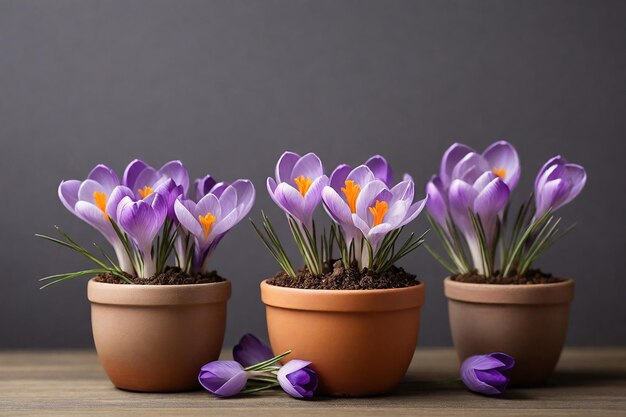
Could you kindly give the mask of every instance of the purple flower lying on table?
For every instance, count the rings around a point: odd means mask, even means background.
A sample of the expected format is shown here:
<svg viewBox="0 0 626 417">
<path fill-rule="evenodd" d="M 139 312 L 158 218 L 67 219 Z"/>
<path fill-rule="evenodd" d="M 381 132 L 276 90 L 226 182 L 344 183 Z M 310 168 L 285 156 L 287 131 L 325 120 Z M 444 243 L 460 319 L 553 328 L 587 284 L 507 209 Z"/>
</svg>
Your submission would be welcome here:
<svg viewBox="0 0 626 417">
<path fill-rule="evenodd" d="M 514 367 L 515 361 L 512 357 L 504 353 L 495 352 L 487 355 L 478 355 L 467 358 L 461 365 L 461 379 L 468 389 L 475 392 L 487 395 L 498 395 L 503 393 L 507 388 L 509 381 L 509 370 Z"/>
<path fill-rule="evenodd" d="M 317 375 L 309 366 L 312 362 L 297 360 L 291 360 L 281 367 L 279 361 L 290 353 L 290 351 L 274 357 L 269 347 L 252 334 L 245 334 L 233 350 L 234 361 L 214 361 L 203 366 L 198 377 L 200 384 L 208 391 L 217 396 L 226 397 L 255 392 L 275 387 L 280 385 L 286 393 L 295 398 L 308 398 L 312 397 L 318 385 Z"/>
<path fill-rule="evenodd" d="M 280 384 L 284 391 L 295 398 L 311 398 L 318 386 L 318 380 L 317 375 L 314 370 L 309 367 L 312 362 L 299 360 L 295 359 L 290 361 L 279 369 L 277 373 L 277 377 Z"/>
</svg>

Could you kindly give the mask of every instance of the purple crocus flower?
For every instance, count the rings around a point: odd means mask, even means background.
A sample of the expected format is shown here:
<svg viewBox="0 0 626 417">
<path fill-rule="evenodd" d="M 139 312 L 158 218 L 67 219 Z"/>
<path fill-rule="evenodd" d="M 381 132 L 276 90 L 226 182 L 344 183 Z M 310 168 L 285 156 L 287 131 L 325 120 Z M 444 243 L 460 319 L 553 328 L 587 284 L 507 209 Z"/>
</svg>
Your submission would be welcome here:
<svg viewBox="0 0 626 417">
<path fill-rule="evenodd" d="M 249 333 L 244 335 L 233 349 L 233 358 L 244 367 L 248 367 L 270 359 L 274 357 L 270 347 L 265 344 L 258 338 L 254 335 Z"/>
<path fill-rule="evenodd" d="M 137 199 L 144 198 L 151 194 L 160 185 L 170 179 L 174 181 L 176 185 L 182 186 L 183 193 L 186 197 L 189 186 L 189 176 L 188 172 L 181 161 L 175 160 L 167 163 L 157 170 L 139 159 L 134 159 L 126 168 L 123 177 L 123 184 L 132 190 L 135 194 Z"/>
<path fill-rule="evenodd" d="M 454 179 L 460 179 L 472 183 L 478 179 L 485 171 L 490 171 L 502 179 L 512 191 L 517 186 L 521 173 L 521 169 L 518 154 L 514 147 L 509 143 L 505 141 L 497 141 L 491 145 L 481 154 L 479 154 L 471 148 L 463 144 L 455 143 L 445 152 L 442 159 L 439 177 L 445 189 L 449 187 Z"/>
<path fill-rule="evenodd" d="M 245 388 L 248 378 L 248 374 L 239 362 L 231 361 L 215 361 L 207 364 L 202 367 L 198 377 L 199 383 L 208 391 L 215 395 L 222 397 L 230 397 L 238 394 Z"/>
<path fill-rule="evenodd" d="M 381 180 L 374 180 L 366 184 L 364 188 L 359 192 L 355 205 L 355 212 L 350 214 L 354 225 L 361 231 L 372 247 L 375 253 L 379 244 L 386 234 L 405 225 L 416 218 L 422 210 L 428 197 L 413 203 L 414 193 L 414 184 L 412 180 L 408 179 L 399 183 L 390 189 Z M 328 207 L 339 205 L 332 202 Z"/>
<path fill-rule="evenodd" d="M 290 152 L 285 152 L 280 158 L 276 166 L 275 178 L 267 177 L 267 189 L 274 202 L 289 215 L 309 230 L 312 231 L 312 219 L 313 213 L 321 201 L 322 190 L 328 183 L 328 178 L 324 173 L 321 161 L 314 153 L 309 153 L 303 156 Z"/>
<path fill-rule="evenodd" d="M 206 269 L 206 263 L 210 255 L 225 234 L 248 214 L 255 200 L 255 192 L 253 184 L 248 180 L 237 180 L 225 188 L 219 197 L 212 193 L 206 195 L 196 203 L 190 200 L 178 199 L 174 205 L 176 216 L 182 227 L 194 237 L 195 249 L 192 265 L 195 271 L 202 271 Z"/>
<path fill-rule="evenodd" d="M 360 245 L 360 239 L 361 231 L 354 223 L 352 215 L 356 212 L 356 201 L 362 189 L 368 184 L 377 179 L 369 167 L 365 165 L 361 165 L 353 169 L 344 164 L 337 167 L 331 175 L 329 185 L 324 187 L 322 194 L 325 209 L 331 218 L 342 227 L 347 246 L 354 240 Z"/>
<path fill-rule="evenodd" d="M 144 278 L 150 278 L 156 271 L 156 266 L 152 251 L 154 239 L 163 226 L 168 210 L 166 198 L 158 193 L 154 193 L 140 200 L 136 201 L 128 196 L 122 198 L 117 208 L 117 218 L 120 226 L 133 240 L 133 242 L 141 252 L 143 260 L 143 268 L 139 275 Z"/>
<path fill-rule="evenodd" d="M 568 163 L 566 159 L 560 156 L 555 156 L 546 162 L 537 175 L 534 186 L 536 210 L 535 219 L 540 217 L 550 209 L 556 210 L 573 200 L 584 188 L 587 178 L 585 170 L 582 166 L 576 164 Z"/>
<path fill-rule="evenodd" d="M 500 177 L 486 170 L 472 185 L 460 179 L 453 180 L 448 193 L 450 211 L 453 221 L 465 237 L 471 252 L 474 265 L 481 274 L 485 273 L 482 263 L 482 255 L 478 237 L 475 232 L 469 212 L 470 211 L 480 219 L 484 229 L 488 245 L 492 245 L 495 240 L 498 217 L 508 203 L 510 194 L 509 188 Z"/>
<path fill-rule="evenodd" d="M 110 168 L 104 165 L 97 165 L 89 174 L 87 178 L 83 181 L 76 180 L 62 181 L 58 188 L 58 194 L 61 201 L 68 210 L 100 232 L 112 246 L 115 252 L 120 268 L 126 272 L 133 273 L 134 269 L 122 243 L 115 232 L 110 220 L 116 220 L 117 205 L 123 197 L 129 194 L 127 188 L 122 186 L 116 173 Z"/>
<path fill-rule="evenodd" d="M 318 386 L 318 377 L 314 370 L 309 367 L 311 361 L 306 361 L 294 359 L 290 361 L 280 368 L 277 373 L 277 379 L 284 391 L 295 398 L 311 398 Z"/>
<path fill-rule="evenodd" d="M 468 184 L 475 184 L 487 172 L 499 177 L 511 192 L 515 188 L 519 181 L 521 170 L 518 154 L 514 147 L 506 141 L 498 141 L 489 146 L 483 153 L 479 154 L 471 148 L 463 144 L 455 143 L 446 150 L 442 159 L 439 175 L 434 175 L 427 184 L 426 192 L 429 197 L 426 207 L 429 213 L 447 234 L 448 232 L 447 221 L 450 208 L 449 204 L 449 194 L 452 183 L 456 180 L 460 180 Z"/>
<path fill-rule="evenodd" d="M 495 352 L 487 355 L 478 355 L 467 358 L 461 365 L 461 379 L 468 389 L 475 392 L 487 395 L 498 395 L 504 392 L 509 382 L 509 371 L 515 364 L 515 360 L 510 356 L 504 353 Z"/>
</svg>

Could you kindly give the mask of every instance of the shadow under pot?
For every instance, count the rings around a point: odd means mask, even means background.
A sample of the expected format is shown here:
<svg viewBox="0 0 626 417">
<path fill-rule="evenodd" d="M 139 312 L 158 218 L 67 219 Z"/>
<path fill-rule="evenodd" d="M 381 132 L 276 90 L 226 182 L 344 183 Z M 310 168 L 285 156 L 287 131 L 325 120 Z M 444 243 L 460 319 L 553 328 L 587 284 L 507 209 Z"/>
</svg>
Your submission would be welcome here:
<svg viewBox="0 0 626 417">
<path fill-rule="evenodd" d="M 274 355 L 293 350 L 287 359 L 300 359 L 310 361 L 319 378 L 318 392 L 334 396 L 359 397 L 389 393 L 397 387 L 405 374 L 412 359 L 416 346 L 420 321 L 420 309 L 424 302 L 424 283 L 404 288 L 376 290 L 314 290 L 289 288 L 271 285 L 264 281 L 260 284 L 262 300 L 265 305 L 269 338 Z"/>
<path fill-rule="evenodd" d="M 521 386 L 536 386 L 544 384 L 551 375 L 559 359 L 567 335 L 569 307 L 574 295 L 574 281 L 570 279 L 555 283 L 543 284 L 515 285 L 481 284 L 457 282 L 448 277 L 444 282 L 444 289 L 448 304 L 451 333 L 458 357 L 461 362 L 469 356 L 494 352 L 503 352 L 513 356 L 517 363 L 511 372 L 511 384 Z"/>
<path fill-rule="evenodd" d="M 222 346 L 226 324 L 227 302 L 231 293 L 231 285 L 229 281 L 215 283 L 180 285 L 134 285 L 101 283 L 91 279 L 88 285 L 88 298 L 91 303 L 91 310 L 93 337 L 100 362 L 112 383 L 119 389 L 146 392 L 181 392 L 199 388 L 197 377 L 202 365 L 218 359 Z"/>
</svg>

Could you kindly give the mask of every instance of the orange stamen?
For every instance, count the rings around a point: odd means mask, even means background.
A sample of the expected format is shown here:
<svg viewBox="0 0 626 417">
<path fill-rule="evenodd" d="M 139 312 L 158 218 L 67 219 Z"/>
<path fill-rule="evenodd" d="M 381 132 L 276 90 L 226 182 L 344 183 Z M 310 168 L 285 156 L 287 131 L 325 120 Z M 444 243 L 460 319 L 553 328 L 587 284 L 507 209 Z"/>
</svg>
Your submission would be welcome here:
<svg viewBox="0 0 626 417">
<path fill-rule="evenodd" d="M 295 178 L 294 181 L 298 187 L 300 194 L 304 197 L 306 194 L 312 183 L 312 180 L 308 177 L 298 176 L 300 177 Z"/>
<path fill-rule="evenodd" d="M 359 194 L 361 190 L 359 185 L 355 184 L 353 180 L 345 180 L 345 188 L 341 188 L 341 190 L 344 194 L 346 198 L 347 202 L 352 213 L 356 213 L 356 201 Z"/>
<path fill-rule="evenodd" d="M 103 213 L 104 217 L 108 220 L 109 216 L 106 212 L 106 203 L 107 197 L 105 193 L 96 191 L 95 193 L 94 191 L 94 198 L 95 204 Z"/>
<path fill-rule="evenodd" d="M 493 173 L 502 179 L 504 179 L 506 175 L 506 169 L 504 168 L 500 168 L 494 167 L 492 171 Z"/>
<path fill-rule="evenodd" d="M 382 223 L 384 217 L 388 210 L 388 202 L 376 200 L 375 206 L 369 207 L 369 209 L 374 218 L 372 228 Z"/>
<path fill-rule="evenodd" d="M 200 223 L 201 223 L 204 234 L 204 238 L 207 239 L 213 224 L 217 218 L 209 212 L 204 216 L 200 215 L 198 217 Z"/>
<path fill-rule="evenodd" d="M 142 188 L 138 189 L 138 193 L 139 193 L 142 199 L 144 199 L 148 196 L 153 192 L 152 188 L 146 185 Z"/>
</svg>

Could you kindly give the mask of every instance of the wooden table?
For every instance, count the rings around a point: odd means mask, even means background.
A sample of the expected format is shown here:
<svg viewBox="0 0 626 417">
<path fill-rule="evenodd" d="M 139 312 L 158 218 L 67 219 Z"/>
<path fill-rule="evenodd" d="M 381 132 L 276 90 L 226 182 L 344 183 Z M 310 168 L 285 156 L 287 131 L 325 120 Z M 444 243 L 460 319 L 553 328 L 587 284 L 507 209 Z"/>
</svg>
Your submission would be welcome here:
<svg viewBox="0 0 626 417">
<path fill-rule="evenodd" d="M 287 416 L 413 416 L 424 415 L 445 416 L 530 415 L 553 416 L 626 416 L 626 348 L 566 349 L 550 385 L 542 388 L 509 390 L 502 398 L 491 398 L 473 394 L 460 385 L 445 385 L 425 387 L 423 381 L 443 380 L 455 377 L 457 365 L 454 353 L 451 349 L 418 349 L 405 380 L 394 395 L 373 398 L 353 399 L 318 398 L 311 401 L 294 400 L 279 390 L 233 399 L 218 399 L 203 391 L 177 394 L 143 394 L 117 390 L 109 383 L 93 351 L 0 351 L 0 416 L 101 416 L 105 415 L 128 416 L 270 416 L 274 417 Z"/>
</svg>

